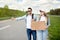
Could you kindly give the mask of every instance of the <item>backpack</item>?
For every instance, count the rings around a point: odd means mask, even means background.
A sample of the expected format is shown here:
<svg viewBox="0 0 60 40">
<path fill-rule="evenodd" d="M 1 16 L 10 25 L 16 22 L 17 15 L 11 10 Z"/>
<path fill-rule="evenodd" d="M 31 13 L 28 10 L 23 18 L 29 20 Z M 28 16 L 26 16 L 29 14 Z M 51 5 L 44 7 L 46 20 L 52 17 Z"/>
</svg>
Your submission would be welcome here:
<svg viewBox="0 0 60 40">
<path fill-rule="evenodd" d="M 32 14 L 32 19 L 34 19 L 34 14 Z"/>
<path fill-rule="evenodd" d="M 50 26 L 50 18 L 48 18 L 47 21 L 47 25 Z"/>
</svg>

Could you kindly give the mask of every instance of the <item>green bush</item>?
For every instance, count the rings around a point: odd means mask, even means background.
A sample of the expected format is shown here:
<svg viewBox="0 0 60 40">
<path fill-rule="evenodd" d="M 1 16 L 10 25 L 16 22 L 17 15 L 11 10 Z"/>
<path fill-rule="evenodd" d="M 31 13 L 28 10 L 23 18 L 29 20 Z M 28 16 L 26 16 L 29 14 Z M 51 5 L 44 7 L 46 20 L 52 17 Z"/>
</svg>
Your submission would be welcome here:
<svg viewBox="0 0 60 40">
<path fill-rule="evenodd" d="M 5 5 L 4 8 L 0 8 L 0 18 L 3 17 L 15 17 L 22 16 L 26 13 L 24 11 L 18 10 L 9 9 L 8 5 Z"/>
</svg>

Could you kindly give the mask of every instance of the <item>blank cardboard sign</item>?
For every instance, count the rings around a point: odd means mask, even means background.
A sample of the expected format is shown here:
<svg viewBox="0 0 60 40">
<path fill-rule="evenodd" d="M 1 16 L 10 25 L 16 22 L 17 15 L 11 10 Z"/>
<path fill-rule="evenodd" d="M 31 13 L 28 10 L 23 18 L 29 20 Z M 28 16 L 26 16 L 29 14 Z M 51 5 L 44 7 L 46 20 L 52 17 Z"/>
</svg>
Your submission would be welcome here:
<svg viewBox="0 0 60 40">
<path fill-rule="evenodd" d="M 44 21 L 40 21 L 36 22 L 37 21 L 32 21 L 31 24 L 32 30 L 45 30 L 46 29 L 46 25 Z"/>
</svg>

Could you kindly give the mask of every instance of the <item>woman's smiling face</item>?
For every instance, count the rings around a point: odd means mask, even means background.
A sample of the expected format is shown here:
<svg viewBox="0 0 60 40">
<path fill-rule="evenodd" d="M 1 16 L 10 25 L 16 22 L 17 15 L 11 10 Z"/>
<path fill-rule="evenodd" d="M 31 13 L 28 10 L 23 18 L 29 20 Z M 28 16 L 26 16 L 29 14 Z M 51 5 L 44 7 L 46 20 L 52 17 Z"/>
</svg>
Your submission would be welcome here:
<svg viewBox="0 0 60 40">
<path fill-rule="evenodd" d="M 44 12 L 41 12 L 41 15 L 44 15 Z"/>
</svg>

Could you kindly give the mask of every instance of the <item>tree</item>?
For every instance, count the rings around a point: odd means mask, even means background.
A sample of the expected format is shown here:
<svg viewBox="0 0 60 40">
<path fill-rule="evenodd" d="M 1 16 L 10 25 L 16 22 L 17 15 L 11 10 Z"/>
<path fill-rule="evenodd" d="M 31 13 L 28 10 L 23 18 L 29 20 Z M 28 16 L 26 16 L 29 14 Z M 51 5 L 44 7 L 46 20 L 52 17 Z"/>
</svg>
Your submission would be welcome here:
<svg viewBox="0 0 60 40">
<path fill-rule="evenodd" d="M 4 7 L 5 9 L 9 9 L 8 5 L 5 5 Z"/>
</svg>

